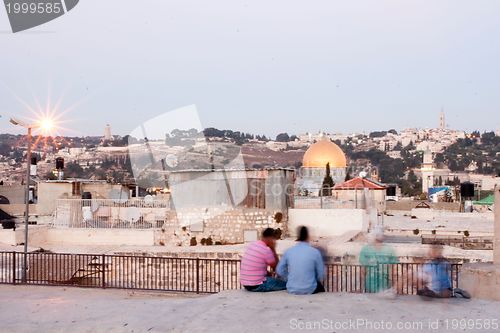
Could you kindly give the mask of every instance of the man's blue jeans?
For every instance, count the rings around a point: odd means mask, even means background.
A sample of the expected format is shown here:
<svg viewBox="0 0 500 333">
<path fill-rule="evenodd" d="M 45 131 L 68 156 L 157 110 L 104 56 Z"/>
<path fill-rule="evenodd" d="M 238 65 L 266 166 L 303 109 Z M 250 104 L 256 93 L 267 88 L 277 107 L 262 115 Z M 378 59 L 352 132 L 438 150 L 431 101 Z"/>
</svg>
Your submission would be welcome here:
<svg viewBox="0 0 500 333">
<path fill-rule="evenodd" d="M 253 292 L 267 292 L 285 290 L 286 288 L 286 281 L 285 281 L 271 277 L 267 277 L 265 281 L 261 284 L 255 288 L 251 289 L 246 289 Z"/>
</svg>

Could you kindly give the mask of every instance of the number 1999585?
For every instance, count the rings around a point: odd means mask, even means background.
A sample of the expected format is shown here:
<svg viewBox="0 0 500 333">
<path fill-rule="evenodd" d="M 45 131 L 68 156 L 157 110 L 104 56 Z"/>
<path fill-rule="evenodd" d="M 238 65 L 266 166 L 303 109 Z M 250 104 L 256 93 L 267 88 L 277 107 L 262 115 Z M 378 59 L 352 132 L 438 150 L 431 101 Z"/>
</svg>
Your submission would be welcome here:
<svg viewBox="0 0 500 333">
<path fill-rule="evenodd" d="M 60 14 L 63 10 L 61 2 L 55 2 L 45 1 L 43 2 L 10 2 L 6 3 L 6 6 L 8 14 L 29 14 L 27 13 L 34 14 Z"/>
</svg>

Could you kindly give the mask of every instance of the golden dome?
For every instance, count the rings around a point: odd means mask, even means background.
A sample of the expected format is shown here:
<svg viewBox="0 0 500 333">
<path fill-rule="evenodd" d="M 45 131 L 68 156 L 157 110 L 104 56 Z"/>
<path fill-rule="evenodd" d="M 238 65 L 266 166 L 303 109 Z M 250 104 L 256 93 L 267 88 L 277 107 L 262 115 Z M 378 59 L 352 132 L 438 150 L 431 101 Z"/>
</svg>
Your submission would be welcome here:
<svg viewBox="0 0 500 333">
<path fill-rule="evenodd" d="M 324 139 L 326 140 L 321 140 L 311 145 L 305 153 L 303 159 L 303 167 L 314 168 L 325 168 L 327 163 L 329 163 L 331 168 L 347 168 L 347 163 L 346 156 L 338 145 L 330 141 L 329 139 Z"/>
</svg>

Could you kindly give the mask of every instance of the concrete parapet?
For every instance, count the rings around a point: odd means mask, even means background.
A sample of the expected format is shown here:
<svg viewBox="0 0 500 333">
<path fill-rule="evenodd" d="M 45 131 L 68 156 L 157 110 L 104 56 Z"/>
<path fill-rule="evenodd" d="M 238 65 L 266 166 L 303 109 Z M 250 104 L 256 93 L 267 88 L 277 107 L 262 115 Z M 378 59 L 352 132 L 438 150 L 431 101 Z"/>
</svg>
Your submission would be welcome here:
<svg viewBox="0 0 500 333">
<path fill-rule="evenodd" d="M 495 187 L 495 211 L 494 246 L 493 263 L 475 264 L 466 264 L 461 270 L 459 283 L 460 287 L 470 292 L 473 297 L 492 300 L 500 300 L 500 187 Z"/>
</svg>

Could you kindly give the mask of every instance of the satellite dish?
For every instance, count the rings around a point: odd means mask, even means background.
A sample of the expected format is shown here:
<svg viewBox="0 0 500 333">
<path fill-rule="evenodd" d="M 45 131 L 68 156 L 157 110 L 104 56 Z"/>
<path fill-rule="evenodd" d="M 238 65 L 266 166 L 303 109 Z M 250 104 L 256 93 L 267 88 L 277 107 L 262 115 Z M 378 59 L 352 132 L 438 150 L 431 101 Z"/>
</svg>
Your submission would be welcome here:
<svg viewBox="0 0 500 333">
<path fill-rule="evenodd" d="M 359 173 L 359 177 L 364 178 L 368 177 L 367 176 L 367 172 L 365 171 L 363 171 Z"/>
<path fill-rule="evenodd" d="M 93 213 L 97 212 L 100 206 L 96 200 L 92 200 L 91 203 L 90 208 L 91 206 L 91 210 Z"/>
<path fill-rule="evenodd" d="M 137 222 L 141 216 L 141 214 L 140 210 L 136 207 L 131 207 L 127 208 L 124 218 L 126 221 L 133 222 Z"/>
<path fill-rule="evenodd" d="M 154 201 L 154 200 L 153 196 L 149 195 L 146 195 L 144 198 L 144 202 L 148 204 L 152 204 Z"/>
<path fill-rule="evenodd" d="M 87 206 L 83 206 L 85 207 L 82 207 L 82 213 L 83 219 L 85 222 L 92 221 L 93 217 L 93 215 L 90 207 Z"/>
<path fill-rule="evenodd" d="M 175 168 L 178 164 L 178 157 L 173 154 L 168 154 L 165 159 L 166 164 L 171 168 Z"/>
<path fill-rule="evenodd" d="M 128 201 L 128 192 L 124 191 L 120 189 L 113 189 L 109 192 L 109 196 L 112 201 L 119 204 L 122 204 Z"/>
</svg>

